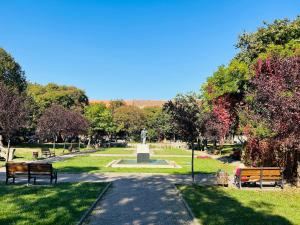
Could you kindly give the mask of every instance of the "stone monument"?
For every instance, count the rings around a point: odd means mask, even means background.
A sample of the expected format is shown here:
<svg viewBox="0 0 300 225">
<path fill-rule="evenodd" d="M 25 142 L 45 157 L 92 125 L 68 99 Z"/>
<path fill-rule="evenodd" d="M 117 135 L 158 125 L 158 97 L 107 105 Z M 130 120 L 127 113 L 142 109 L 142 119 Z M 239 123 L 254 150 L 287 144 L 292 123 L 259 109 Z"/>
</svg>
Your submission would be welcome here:
<svg viewBox="0 0 300 225">
<path fill-rule="evenodd" d="M 148 144 L 146 144 L 147 132 L 148 131 L 144 128 L 141 132 L 141 140 L 142 144 L 138 144 L 137 147 L 137 163 L 146 163 L 150 161 L 150 149 Z"/>
</svg>

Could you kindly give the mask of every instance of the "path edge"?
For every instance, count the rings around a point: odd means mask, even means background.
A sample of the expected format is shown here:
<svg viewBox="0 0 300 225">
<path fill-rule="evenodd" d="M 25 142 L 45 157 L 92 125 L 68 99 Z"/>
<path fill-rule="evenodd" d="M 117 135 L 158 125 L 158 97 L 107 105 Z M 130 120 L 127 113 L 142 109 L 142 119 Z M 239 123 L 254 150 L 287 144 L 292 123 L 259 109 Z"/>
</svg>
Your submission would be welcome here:
<svg viewBox="0 0 300 225">
<path fill-rule="evenodd" d="M 173 183 L 174 188 L 176 191 L 176 192 L 180 199 L 183 203 L 188 212 L 191 217 L 193 221 L 192 220 L 192 225 L 201 225 L 197 218 L 195 216 L 192 210 L 182 195 L 180 191 L 177 187 L 176 184 L 177 186 L 176 182 L 175 184 Z"/>
<path fill-rule="evenodd" d="M 112 182 L 108 182 L 108 184 L 106 186 L 98 196 L 97 198 L 87 211 L 86 210 L 84 214 L 81 218 L 76 224 L 77 225 L 83 225 L 83 223 L 87 218 L 96 206 L 110 187 L 112 184 Z"/>
</svg>

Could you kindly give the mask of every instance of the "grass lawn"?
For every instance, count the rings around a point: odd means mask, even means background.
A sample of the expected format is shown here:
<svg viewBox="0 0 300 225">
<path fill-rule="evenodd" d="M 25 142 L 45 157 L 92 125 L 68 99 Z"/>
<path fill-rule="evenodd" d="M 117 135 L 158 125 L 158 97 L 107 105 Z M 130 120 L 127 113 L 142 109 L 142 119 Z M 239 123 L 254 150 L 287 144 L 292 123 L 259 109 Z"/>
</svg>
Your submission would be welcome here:
<svg viewBox="0 0 300 225">
<path fill-rule="evenodd" d="M 134 154 L 135 151 L 131 148 L 123 148 L 117 147 L 114 147 L 110 148 L 102 148 L 94 154 Z"/>
<path fill-rule="evenodd" d="M 48 224 L 63 225 L 76 224 L 84 213 L 92 204 L 96 199 L 100 193 L 108 183 L 62 183 L 51 186 L 37 186 L 15 185 L 6 185 L 2 183 L 0 186 L 0 224 L 10 225 L 11 224 L 17 225 L 40 224 L 46 225 Z"/>
<path fill-rule="evenodd" d="M 162 148 L 160 149 L 155 149 L 154 152 L 155 155 L 191 155 L 191 151 L 183 150 L 185 149 L 175 148 Z M 196 151 L 195 152 L 196 154 Z"/>
<path fill-rule="evenodd" d="M 153 168 L 118 168 L 104 167 L 113 160 L 124 158 L 130 159 L 136 157 L 107 157 L 93 156 L 92 154 L 89 156 L 79 156 L 63 161 L 54 163 L 54 167 L 61 172 L 77 173 L 84 172 L 94 173 L 109 172 L 132 172 L 155 173 L 160 173 L 183 174 L 189 174 L 191 170 L 190 158 L 171 158 L 173 157 L 163 158 L 165 159 L 173 161 L 182 166 L 182 168 L 175 169 Z M 233 166 L 226 164 L 214 159 L 195 159 L 195 171 L 203 173 L 213 173 L 220 169 L 224 169 L 232 174 Z M 158 159 L 160 157 L 151 157 L 154 159 Z"/>
<path fill-rule="evenodd" d="M 179 185 L 178 187 L 197 218 L 198 218 L 201 224 L 206 225 L 287 225 L 300 225 L 300 190 L 291 189 L 279 190 L 240 190 L 231 188 L 211 187 L 187 186 Z"/>
</svg>

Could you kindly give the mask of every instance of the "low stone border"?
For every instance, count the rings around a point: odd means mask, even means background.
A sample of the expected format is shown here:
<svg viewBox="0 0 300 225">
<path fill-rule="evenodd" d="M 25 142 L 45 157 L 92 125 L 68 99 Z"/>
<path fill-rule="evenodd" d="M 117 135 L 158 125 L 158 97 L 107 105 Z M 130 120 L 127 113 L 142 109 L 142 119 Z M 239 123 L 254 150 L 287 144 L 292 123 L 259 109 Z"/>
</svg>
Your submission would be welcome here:
<svg viewBox="0 0 300 225">
<path fill-rule="evenodd" d="M 95 201 L 90 208 L 86 211 L 77 224 L 78 225 L 83 225 L 83 224 L 86 219 L 90 214 L 96 206 L 98 203 L 102 198 L 106 192 L 110 187 L 112 184 L 112 182 L 109 182 L 104 189 L 99 195 Z"/>
<path fill-rule="evenodd" d="M 174 188 L 175 189 L 177 194 L 183 203 L 189 214 L 193 220 L 192 223 L 192 225 L 201 225 L 198 220 L 195 216 L 193 212 L 186 201 L 185 200 L 181 193 L 178 189 L 176 185 L 177 184 L 173 184 Z"/>
</svg>

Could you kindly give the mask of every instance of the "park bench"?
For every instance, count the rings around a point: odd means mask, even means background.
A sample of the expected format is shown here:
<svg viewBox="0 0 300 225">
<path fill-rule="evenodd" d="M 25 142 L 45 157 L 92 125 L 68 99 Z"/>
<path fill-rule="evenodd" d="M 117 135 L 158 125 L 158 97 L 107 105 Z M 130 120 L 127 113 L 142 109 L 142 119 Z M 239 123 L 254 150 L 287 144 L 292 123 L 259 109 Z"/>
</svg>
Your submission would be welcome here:
<svg viewBox="0 0 300 225">
<path fill-rule="evenodd" d="M 46 163 L 27 163 L 22 162 L 18 163 L 6 163 L 6 184 L 8 184 L 9 179 L 13 178 L 13 183 L 15 183 L 15 179 L 18 177 L 26 177 L 29 184 L 31 179 L 34 179 L 34 184 L 36 183 L 36 179 L 39 178 L 44 177 L 48 177 L 50 178 L 50 182 L 51 184 L 54 178 L 56 184 L 57 182 L 57 172 L 53 169 L 52 164 Z"/>
<path fill-rule="evenodd" d="M 254 183 L 259 182 L 261 189 L 263 186 L 263 182 L 275 182 L 275 186 L 279 184 L 279 182 L 282 189 L 284 187 L 283 178 L 283 172 L 282 168 L 276 167 L 261 167 L 257 168 L 239 168 L 235 176 L 235 183 L 239 186 L 237 187 L 241 188 L 243 183 Z"/>
<path fill-rule="evenodd" d="M 51 185 L 54 178 L 56 184 L 57 182 L 57 172 L 53 169 L 52 164 L 48 163 L 32 163 L 28 164 L 28 183 L 30 183 L 30 179 L 34 179 L 34 184 L 36 184 L 36 179 L 38 178 L 45 177 L 49 177 L 50 179 L 50 181 Z"/>
<path fill-rule="evenodd" d="M 20 177 L 28 177 L 28 164 L 27 164 L 23 162 L 18 162 L 20 163 L 6 163 L 6 184 L 8 184 L 8 180 L 11 178 L 13 179 L 13 183 L 15 183 L 15 178 Z"/>
<path fill-rule="evenodd" d="M 50 149 L 48 148 L 42 148 L 41 150 L 42 156 L 45 156 L 46 158 L 54 156 L 55 158 L 55 152 L 50 151 Z"/>
</svg>

